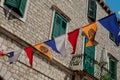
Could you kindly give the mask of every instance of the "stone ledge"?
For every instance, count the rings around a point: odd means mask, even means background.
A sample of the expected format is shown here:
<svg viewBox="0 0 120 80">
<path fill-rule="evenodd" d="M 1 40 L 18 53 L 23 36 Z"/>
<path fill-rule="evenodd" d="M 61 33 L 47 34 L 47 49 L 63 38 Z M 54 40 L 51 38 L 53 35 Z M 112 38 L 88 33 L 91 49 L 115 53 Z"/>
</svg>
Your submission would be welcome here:
<svg viewBox="0 0 120 80">
<path fill-rule="evenodd" d="M 0 33 L 5 35 L 11 39 L 12 39 L 18 43 L 19 44 L 25 47 L 32 46 L 31 44 L 28 43 L 17 36 L 13 34 L 4 28 L 0 26 Z M 49 57 L 47 57 L 43 54 L 41 53 L 33 47 L 32 47 L 34 52 L 35 51 L 36 52 L 38 56 L 42 56 L 43 57 L 56 66 L 57 66 L 64 71 L 72 75 L 74 75 L 73 71 L 67 67 L 61 64 L 61 63 L 54 59 L 51 61 L 47 58 Z"/>
</svg>

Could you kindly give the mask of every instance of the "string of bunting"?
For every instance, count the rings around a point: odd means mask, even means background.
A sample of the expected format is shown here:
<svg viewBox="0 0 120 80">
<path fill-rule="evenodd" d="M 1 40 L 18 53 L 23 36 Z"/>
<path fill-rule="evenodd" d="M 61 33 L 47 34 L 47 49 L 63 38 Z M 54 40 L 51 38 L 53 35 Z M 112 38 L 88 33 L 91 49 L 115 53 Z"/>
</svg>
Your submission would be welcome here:
<svg viewBox="0 0 120 80">
<path fill-rule="evenodd" d="M 66 45 L 66 41 L 67 41 L 71 44 L 73 51 L 72 50 L 71 54 L 75 54 L 76 50 L 76 45 L 78 40 L 78 36 L 80 31 L 80 28 L 76 29 L 75 30 L 68 33 L 60 36 L 54 39 L 50 40 L 40 43 L 34 45 L 33 47 L 37 49 L 39 51 L 45 55 L 51 60 L 53 59 L 53 58 L 49 49 L 49 47 L 57 53 L 63 55 L 63 56 L 67 55 L 66 47 L 65 43 Z M 117 19 L 115 13 L 112 14 L 97 21 L 101 24 L 101 25 L 114 35 L 117 42 L 120 42 L 120 38 L 119 33 L 120 35 L 119 31 L 120 32 L 119 26 L 117 22 Z M 82 30 L 85 34 L 88 39 L 88 41 L 86 45 L 86 47 L 89 47 L 94 45 L 94 41 L 97 30 L 97 22 L 92 22 L 94 23 L 91 23 L 83 27 L 82 26 Z M 0 56 L 8 56 L 8 62 L 11 64 L 17 60 L 21 53 L 21 50 L 13 51 L 6 53 L 2 50 L 1 52 L 0 50 Z M 28 57 L 30 66 L 32 67 L 33 61 L 33 51 L 32 46 L 28 47 L 23 49 L 27 56 Z"/>
</svg>

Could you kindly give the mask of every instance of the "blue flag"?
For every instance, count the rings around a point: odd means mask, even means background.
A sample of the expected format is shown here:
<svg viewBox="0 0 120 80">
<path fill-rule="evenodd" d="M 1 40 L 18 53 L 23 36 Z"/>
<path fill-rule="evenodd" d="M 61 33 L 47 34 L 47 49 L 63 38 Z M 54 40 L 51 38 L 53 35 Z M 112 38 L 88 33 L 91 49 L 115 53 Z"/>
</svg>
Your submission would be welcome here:
<svg viewBox="0 0 120 80">
<path fill-rule="evenodd" d="M 58 53 L 61 53 L 57 50 L 56 45 L 54 40 L 50 40 L 45 42 L 44 43 L 50 47 L 55 51 Z"/>
<path fill-rule="evenodd" d="M 116 42 L 120 42 L 120 32 L 119 25 L 117 21 L 117 19 L 115 13 L 112 14 L 97 21 L 99 21 L 109 32 L 110 30 L 110 34 L 111 33 L 114 35 Z"/>
<path fill-rule="evenodd" d="M 119 31 L 119 27 L 115 13 L 112 14 L 99 20 L 98 21 L 109 31 L 115 36 L 117 37 L 120 30 Z"/>
</svg>

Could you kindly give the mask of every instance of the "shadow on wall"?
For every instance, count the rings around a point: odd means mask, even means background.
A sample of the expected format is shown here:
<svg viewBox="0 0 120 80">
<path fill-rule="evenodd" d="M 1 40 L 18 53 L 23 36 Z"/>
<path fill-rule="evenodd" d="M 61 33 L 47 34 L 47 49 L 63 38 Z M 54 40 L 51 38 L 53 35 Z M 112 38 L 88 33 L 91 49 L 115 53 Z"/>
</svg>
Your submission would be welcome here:
<svg viewBox="0 0 120 80">
<path fill-rule="evenodd" d="M 0 76 L 0 80 L 4 80 L 3 77 Z"/>
<path fill-rule="evenodd" d="M 11 13 L 12 12 L 7 9 L 6 8 L 8 7 L 4 6 L 5 10 L 4 8 L 4 14 L 6 18 L 7 19 L 9 20 L 18 19 Z"/>
</svg>

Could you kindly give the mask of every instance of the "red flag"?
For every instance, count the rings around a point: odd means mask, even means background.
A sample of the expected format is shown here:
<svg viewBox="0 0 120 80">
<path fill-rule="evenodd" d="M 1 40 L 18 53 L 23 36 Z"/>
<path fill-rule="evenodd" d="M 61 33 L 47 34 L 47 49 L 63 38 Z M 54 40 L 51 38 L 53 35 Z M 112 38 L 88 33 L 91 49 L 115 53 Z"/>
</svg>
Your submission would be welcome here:
<svg viewBox="0 0 120 80">
<path fill-rule="evenodd" d="M 32 68 L 33 58 L 33 52 L 32 47 L 28 47 L 24 49 L 29 59 L 29 62 Z"/>
<path fill-rule="evenodd" d="M 0 56 L 3 56 L 8 55 L 3 51 L 4 50 L 0 51 Z"/>
<path fill-rule="evenodd" d="M 70 42 L 73 48 L 73 50 L 72 54 L 74 54 L 76 50 L 76 45 L 79 33 L 79 29 L 77 29 L 73 31 L 68 33 L 68 39 Z"/>
</svg>

